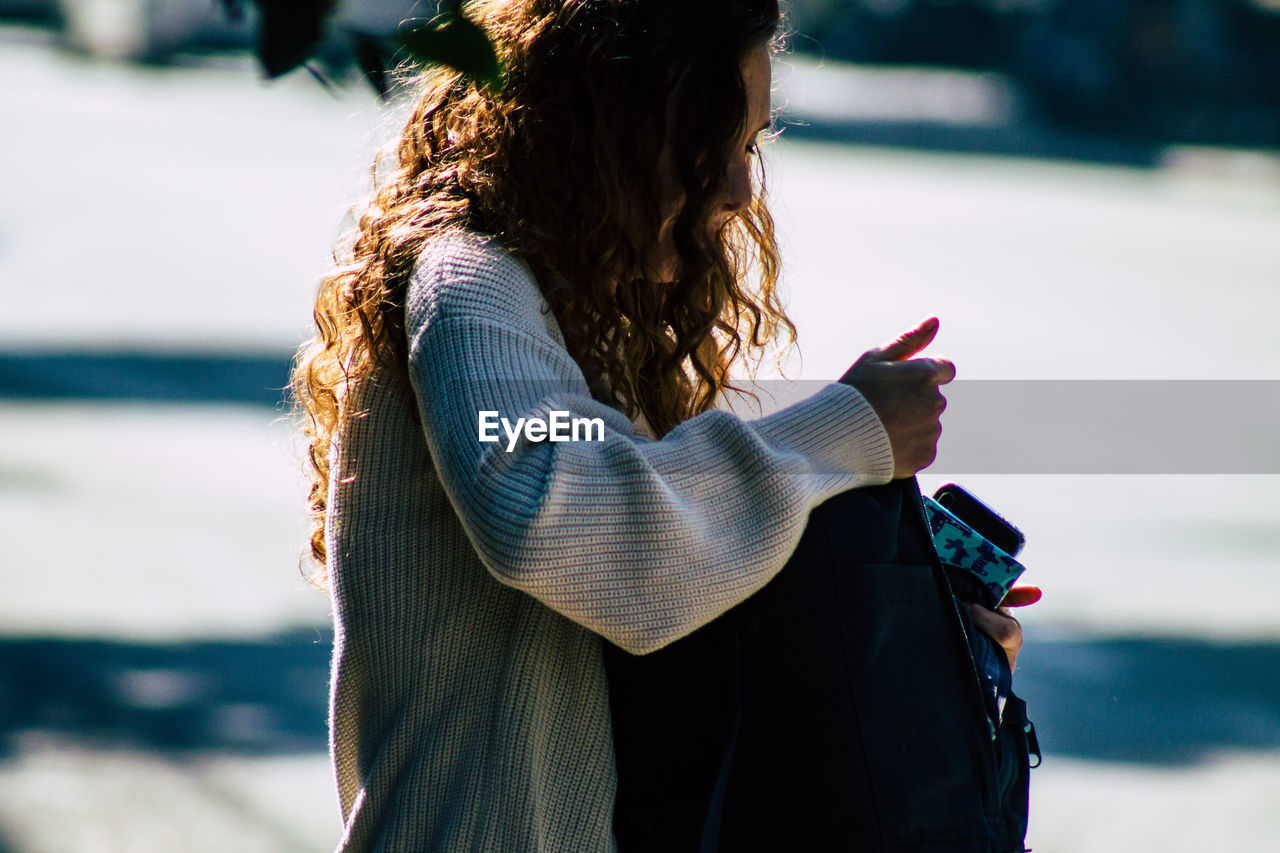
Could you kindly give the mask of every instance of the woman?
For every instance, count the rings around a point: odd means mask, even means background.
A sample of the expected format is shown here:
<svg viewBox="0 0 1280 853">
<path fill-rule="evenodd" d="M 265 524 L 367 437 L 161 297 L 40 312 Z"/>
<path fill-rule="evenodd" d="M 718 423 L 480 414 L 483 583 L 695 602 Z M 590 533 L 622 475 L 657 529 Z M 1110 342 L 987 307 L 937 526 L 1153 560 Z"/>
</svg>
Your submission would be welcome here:
<svg viewBox="0 0 1280 853">
<path fill-rule="evenodd" d="M 934 321 L 859 360 L 845 380 L 780 413 L 748 424 L 712 407 L 737 359 L 750 359 L 789 325 L 776 300 L 777 255 L 755 150 L 769 117 L 769 54 L 779 23 L 775 0 L 507 0 L 471 9 L 499 49 L 508 72 L 499 92 L 444 73 L 427 83 L 384 174 L 316 302 L 317 336 L 301 352 L 293 381 L 309 419 L 315 529 L 311 548 L 331 588 L 336 624 L 330 735 L 345 826 L 342 850 L 609 851 L 615 778 L 601 638 L 637 654 L 658 648 L 708 622 L 764 585 L 787 562 L 812 508 L 838 492 L 911 474 L 932 460 L 949 363 L 907 359 L 934 335 Z M 577 441 L 544 440 L 560 416 L 599 426 Z"/>
</svg>

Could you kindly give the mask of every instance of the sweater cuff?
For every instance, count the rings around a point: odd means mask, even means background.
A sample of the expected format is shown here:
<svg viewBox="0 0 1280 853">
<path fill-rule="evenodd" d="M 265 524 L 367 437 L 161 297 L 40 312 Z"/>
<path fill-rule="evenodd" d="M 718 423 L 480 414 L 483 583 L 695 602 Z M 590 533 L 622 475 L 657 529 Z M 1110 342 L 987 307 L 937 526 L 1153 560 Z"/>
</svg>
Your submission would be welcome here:
<svg viewBox="0 0 1280 853">
<path fill-rule="evenodd" d="M 755 425 L 761 434 L 781 447 L 798 452 L 808 459 L 816 473 L 857 474 L 863 481 L 862 485 L 876 485 L 890 482 L 894 468 L 893 448 L 883 424 L 866 398 L 854 387 L 840 383 L 832 383 L 808 399 L 756 421 Z"/>
</svg>

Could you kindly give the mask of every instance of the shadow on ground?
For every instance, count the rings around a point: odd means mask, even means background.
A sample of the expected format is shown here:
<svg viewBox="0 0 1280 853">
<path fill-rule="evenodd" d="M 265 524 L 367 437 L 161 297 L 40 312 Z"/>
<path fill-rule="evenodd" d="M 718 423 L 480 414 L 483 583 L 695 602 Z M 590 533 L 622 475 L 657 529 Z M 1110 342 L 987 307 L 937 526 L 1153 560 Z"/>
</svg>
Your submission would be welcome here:
<svg viewBox="0 0 1280 853">
<path fill-rule="evenodd" d="M 1014 687 L 1027 701 L 1044 752 L 1085 759 L 1140 763 L 1181 764 L 1193 762 L 1216 750 L 1280 750 L 1280 643 L 1220 644 L 1198 639 L 1171 637 L 1094 640 L 1028 641 L 1020 657 Z"/>
<path fill-rule="evenodd" d="M 272 756 L 326 751 L 326 690 L 332 634 L 311 628 L 258 640 L 220 639 L 154 644 L 102 639 L 0 638 L 0 759 L 21 748 L 16 739 L 26 731 L 54 734 L 101 746 L 124 746 L 173 753 L 208 752 Z"/>
<path fill-rule="evenodd" d="M 66 399 L 87 399 L 186 403 L 201 402 L 276 405 L 285 400 L 284 388 L 288 386 L 292 352 L 237 353 L 121 350 L 0 351 L 0 398 L 48 401 Z"/>
<path fill-rule="evenodd" d="M 0 758 L 18 748 L 23 732 L 53 733 L 97 745 L 119 745 L 171 753 L 211 752 L 254 755 L 320 753 L 326 749 L 326 690 L 331 634 L 313 628 L 256 640 L 211 640 L 155 644 L 103 640 L 0 638 Z M 1280 643 L 1225 645 L 1183 637 L 1028 642 L 1020 659 L 1015 688 L 1027 699 L 1045 754 L 1094 760 L 1173 765 L 1192 763 L 1218 750 L 1280 750 Z"/>
</svg>

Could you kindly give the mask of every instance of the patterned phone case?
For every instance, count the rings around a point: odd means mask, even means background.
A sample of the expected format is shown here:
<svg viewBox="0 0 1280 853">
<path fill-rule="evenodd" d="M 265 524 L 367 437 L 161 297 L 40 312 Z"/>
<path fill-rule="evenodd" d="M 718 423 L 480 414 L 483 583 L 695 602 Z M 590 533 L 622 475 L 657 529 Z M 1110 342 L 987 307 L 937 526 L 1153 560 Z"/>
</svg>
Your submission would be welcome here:
<svg viewBox="0 0 1280 853">
<path fill-rule="evenodd" d="M 974 577 L 990 596 L 986 606 L 994 607 L 999 603 L 1025 569 L 1020 563 L 983 537 L 930 497 L 924 495 L 923 500 L 935 548 L 943 564 L 963 571 Z"/>
</svg>

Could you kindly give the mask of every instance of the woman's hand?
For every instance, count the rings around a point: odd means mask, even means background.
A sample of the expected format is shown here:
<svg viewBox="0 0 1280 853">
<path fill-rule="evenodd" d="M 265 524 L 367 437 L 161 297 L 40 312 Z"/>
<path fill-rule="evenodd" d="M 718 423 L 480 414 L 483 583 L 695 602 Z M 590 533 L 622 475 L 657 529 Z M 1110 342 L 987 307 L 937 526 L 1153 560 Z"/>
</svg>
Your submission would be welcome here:
<svg viewBox="0 0 1280 853">
<path fill-rule="evenodd" d="M 951 382 L 955 375 L 955 366 L 946 359 L 912 358 L 933 340 L 939 327 L 937 318 L 930 318 L 888 345 L 865 352 L 839 381 L 857 388 L 868 401 L 881 421 L 890 440 L 894 458 L 893 479 L 910 477 L 934 462 L 941 431 L 940 417 L 947 402 L 938 387 Z"/>
<path fill-rule="evenodd" d="M 1011 672 L 1016 668 L 1016 658 L 1023 642 L 1023 633 L 1020 623 L 1009 613 L 1009 608 L 1026 606 L 1037 602 L 1042 596 L 1041 588 L 1033 586 L 1022 586 L 1012 588 L 1005 597 L 1000 607 L 995 611 L 974 603 L 968 605 L 975 626 L 1004 649 L 1009 660 Z"/>
</svg>

